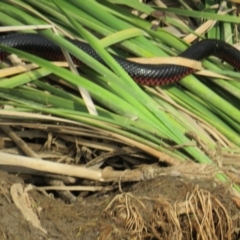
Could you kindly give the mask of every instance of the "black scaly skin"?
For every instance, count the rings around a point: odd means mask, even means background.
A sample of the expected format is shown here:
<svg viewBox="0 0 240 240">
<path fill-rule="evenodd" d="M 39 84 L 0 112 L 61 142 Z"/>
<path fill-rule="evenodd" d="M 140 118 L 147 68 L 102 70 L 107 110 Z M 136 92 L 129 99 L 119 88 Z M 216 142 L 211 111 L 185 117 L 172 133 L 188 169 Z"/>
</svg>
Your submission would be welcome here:
<svg viewBox="0 0 240 240">
<path fill-rule="evenodd" d="M 133 62 L 114 56 L 116 60 L 128 73 L 137 83 L 150 86 L 165 85 L 173 83 L 178 81 L 185 76 L 193 72 L 193 69 L 181 66 L 168 64 L 159 65 L 143 64 Z M 13 47 L 52 61 L 64 61 L 64 57 L 59 47 L 49 40 L 38 34 L 26 34 L 19 33 L 2 36 L 0 38 L 0 45 L 11 47 Z M 218 57 L 232 65 L 235 69 L 240 70 L 240 51 L 228 44 L 222 41 L 213 39 L 206 40 L 203 40 L 194 44 L 182 53 L 179 56 L 194 60 L 201 60 L 211 55 Z M 69 40 L 74 44 L 97 60 L 103 62 L 99 55 L 87 44 L 76 40 Z M 7 57 L 8 53 L 0 49 L 0 60 L 3 60 Z M 77 64 L 80 61 L 73 57 L 73 59 Z"/>
</svg>

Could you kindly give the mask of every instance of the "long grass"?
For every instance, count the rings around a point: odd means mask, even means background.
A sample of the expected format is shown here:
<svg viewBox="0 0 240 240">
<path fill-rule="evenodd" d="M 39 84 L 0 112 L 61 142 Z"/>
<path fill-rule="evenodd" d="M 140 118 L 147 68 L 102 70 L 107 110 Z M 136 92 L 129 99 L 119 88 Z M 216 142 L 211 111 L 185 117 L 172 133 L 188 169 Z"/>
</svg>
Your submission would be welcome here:
<svg viewBox="0 0 240 240">
<path fill-rule="evenodd" d="M 233 43 L 237 42 L 237 35 L 234 24 L 239 23 L 240 19 L 230 13 L 222 15 L 217 13 L 218 9 L 203 12 L 186 9 L 158 8 L 135 1 L 78 1 L 15 0 L 1 2 L 0 6 L 2 17 L 1 24 L 5 26 L 14 26 L 43 25 L 52 25 L 53 29 L 36 29 L 35 31 L 46 37 L 83 62 L 85 66 L 81 76 L 38 57 L 13 49 L 2 46 L 0 47 L 41 67 L 30 72 L 23 72 L 16 76 L 5 76 L 0 82 L 0 97 L 8 104 L 14 106 L 16 111 L 24 109 L 28 111 L 50 114 L 95 126 L 123 136 L 130 140 L 140 143 L 137 147 L 150 146 L 143 150 L 159 158 L 162 152 L 176 159 L 180 162 L 189 159 L 204 163 L 214 163 L 214 158 L 201 148 L 199 141 L 210 151 L 217 151 L 219 144 L 223 152 L 239 152 L 240 143 L 239 134 L 240 113 L 239 109 L 240 83 L 239 85 L 240 74 L 235 72 L 231 67 L 212 57 L 203 61 L 203 67 L 213 73 L 219 73 L 234 80 L 227 80 L 197 75 L 190 75 L 181 80 L 179 84 L 152 89 L 138 86 L 115 61 L 110 53 L 116 54 L 123 57 L 156 57 L 174 56 L 186 49 L 191 42 L 186 42 L 170 32 L 168 28 L 159 28 L 155 31 L 151 29 L 151 22 L 132 14 L 132 8 L 148 15 L 157 20 L 163 21 L 178 32 L 182 31 L 185 37 L 194 36 L 195 29 L 188 27 L 181 19 L 177 21 L 169 16 L 169 13 L 181 16 L 194 17 L 195 22 L 220 20 L 221 25 L 216 23 L 202 33 L 198 32 L 195 36 L 216 38 Z M 67 85 L 77 91 L 78 87 L 84 87 L 93 99 L 99 116 L 93 116 L 89 114 L 85 102 L 78 95 L 59 89 L 52 85 L 45 83 L 44 78 L 48 77 L 50 73 L 64 80 Z M 104 60 L 107 65 L 103 65 L 67 41 L 64 36 L 79 38 L 88 42 Z M 156 11 L 166 11 L 166 17 L 156 18 Z M 31 82 L 39 89 L 24 85 Z M 220 180 L 226 179 L 224 175 L 219 175 Z M 25 32 L 34 32 L 26 28 Z M 4 114 L 4 109 L 0 113 Z"/>
</svg>

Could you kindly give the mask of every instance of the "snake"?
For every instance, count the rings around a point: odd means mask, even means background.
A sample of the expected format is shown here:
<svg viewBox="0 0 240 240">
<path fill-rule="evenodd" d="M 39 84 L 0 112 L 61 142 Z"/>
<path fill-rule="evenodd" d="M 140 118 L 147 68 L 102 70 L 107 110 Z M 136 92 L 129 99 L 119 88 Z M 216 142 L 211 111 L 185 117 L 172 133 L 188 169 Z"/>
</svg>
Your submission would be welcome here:
<svg viewBox="0 0 240 240">
<path fill-rule="evenodd" d="M 191 68 L 174 64 L 152 64 L 138 63 L 112 54 L 113 57 L 120 65 L 138 84 L 143 85 L 152 86 L 167 85 L 175 83 L 179 81 L 184 77 L 196 71 L 192 68 Z M 65 59 L 60 47 L 40 34 L 28 33 L 13 33 L 11 34 L 0 36 L 0 45 L 15 48 L 51 61 L 64 61 Z M 233 66 L 235 70 L 240 70 L 240 51 L 231 45 L 221 40 L 213 39 L 204 39 L 193 44 L 177 56 L 198 61 L 200 61 L 210 56 L 214 56 L 217 57 Z M 103 60 L 95 50 L 87 43 L 77 40 L 67 39 L 80 49 L 91 56 L 98 61 L 105 64 Z M 0 49 L 0 60 L 3 61 L 10 54 Z M 73 56 L 72 57 L 75 64 L 80 64 L 79 60 Z"/>
</svg>

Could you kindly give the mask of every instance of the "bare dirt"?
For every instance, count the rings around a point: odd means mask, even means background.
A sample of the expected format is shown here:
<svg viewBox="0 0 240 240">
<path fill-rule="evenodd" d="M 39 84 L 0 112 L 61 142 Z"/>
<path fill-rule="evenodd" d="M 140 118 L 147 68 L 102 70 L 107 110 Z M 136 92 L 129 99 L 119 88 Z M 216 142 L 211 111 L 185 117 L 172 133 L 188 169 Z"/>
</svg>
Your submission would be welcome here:
<svg viewBox="0 0 240 240">
<path fill-rule="evenodd" d="M 40 221 L 42 228 L 46 230 L 46 234 L 32 226 L 30 222 L 26 221 L 14 202 L 10 193 L 12 186 L 16 183 L 20 183 L 25 187 L 22 178 L 0 171 L 0 239 L 18 240 L 39 239 L 67 239 L 71 240 L 76 239 L 88 240 L 101 239 L 192 239 L 226 239 L 240 239 L 240 223 L 239 210 L 229 193 L 229 186 L 219 184 L 213 181 L 205 180 L 206 181 L 184 179 L 180 177 L 160 177 L 147 181 L 129 184 L 122 186 L 122 193 L 118 189 L 117 192 L 90 194 L 86 197 L 77 196 L 78 201 L 73 204 L 68 204 L 58 198 L 50 198 L 36 190 L 27 191 L 31 200 L 29 204 L 36 212 Z"/>
</svg>

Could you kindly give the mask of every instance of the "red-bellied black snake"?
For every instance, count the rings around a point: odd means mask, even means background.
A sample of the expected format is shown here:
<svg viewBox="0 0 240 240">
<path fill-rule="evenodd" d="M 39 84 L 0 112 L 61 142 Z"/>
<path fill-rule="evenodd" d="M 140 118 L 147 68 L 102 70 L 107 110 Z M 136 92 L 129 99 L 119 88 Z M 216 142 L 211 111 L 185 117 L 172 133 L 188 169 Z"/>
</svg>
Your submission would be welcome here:
<svg viewBox="0 0 240 240">
<path fill-rule="evenodd" d="M 171 84 L 180 80 L 185 76 L 193 72 L 194 70 L 187 67 L 170 64 L 164 64 L 158 65 L 154 64 L 143 64 L 130 61 L 113 55 L 114 58 L 136 82 L 142 85 L 154 86 Z M 31 34 L 18 33 L 1 36 L 0 39 L 0 45 L 16 48 L 52 61 L 63 61 L 64 57 L 60 48 L 55 44 L 49 40 L 38 34 Z M 206 39 L 198 42 L 192 45 L 178 56 L 194 60 L 201 60 L 211 55 L 218 57 L 232 65 L 235 69 L 240 70 L 240 51 L 224 41 L 212 39 Z M 75 40 L 69 40 L 75 45 L 102 63 L 103 61 L 100 56 L 95 52 L 91 46 L 83 42 Z M 5 59 L 8 53 L 0 49 L 0 60 Z M 76 58 L 72 58 L 76 61 Z"/>
</svg>

